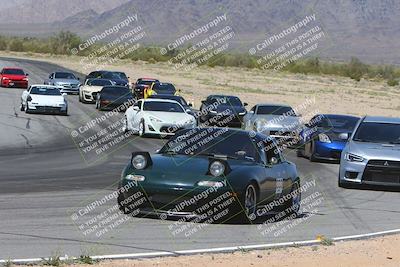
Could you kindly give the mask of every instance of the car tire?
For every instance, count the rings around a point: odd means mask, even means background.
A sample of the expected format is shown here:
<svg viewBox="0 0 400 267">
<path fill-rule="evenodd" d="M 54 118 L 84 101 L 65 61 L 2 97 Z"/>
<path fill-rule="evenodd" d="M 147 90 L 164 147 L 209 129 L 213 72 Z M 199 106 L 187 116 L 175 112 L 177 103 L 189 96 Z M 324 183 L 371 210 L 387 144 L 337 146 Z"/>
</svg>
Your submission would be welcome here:
<svg viewBox="0 0 400 267">
<path fill-rule="evenodd" d="M 30 113 L 30 111 L 27 103 L 25 107 L 24 110 L 25 108 L 25 113 L 28 113 L 26 114 Z"/>
<path fill-rule="evenodd" d="M 352 188 L 348 183 L 344 182 L 343 183 L 340 179 L 340 177 L 338 177 L 338 187 L 341 188 L 348 189 Z"/>
<path fill-rule="evenodd" d="M 245 223 L 250 223 L 256 219 L 256 209 L 258 198 L 258 193 L 256 185 L 253 183 L 249 183 L 246 187 L 244 191 L 243 196 L 241 200 L 241 207 L 242 211 L 239 218 L 240 222 Z"/>
<path fill-rule="evenodd" d="M 23 103 L 21 101 L 20 111 L 25 111 L 25 109 Z"/>
<path fill-rule="evenodd" d="M 315 156 L 314 147 L 315 147 L 314 143 L 311 143 L 310 154 L 309 158 L 310 162 L 316 162 L 317 160 L 317 158 Z"/>
<path fill-rule="evenodd" d="M 300 180 L 296 180 L 291 189 L 290 193 L 290 197 L 286 203 L 284 205 L 284 210 L 287 211 L 287 215 L 291 215 L 294 214 L 297 216 L 299 215 L 301 199 L 300 182 Z M 297 191 L 297 194 L 293 197 L 292 198 L 292 194 L 295 194 Z"/>
<path fill-rule="evenodd" d="M 146 127 L 145 129 L 145 124 L 144 120 L 141 120 L 140 124 L 139 125 L 138 135 L 141 137 L 145 137 L 146 133 L 145 131 Z"/>
<path fill-rule="evenodd" d="M 300 158 L 300 157 L 304 157 L 304 155 L 302 151 L 303 150 L 297 149 L 296 152 L 296 156 Z"/>
</svg>

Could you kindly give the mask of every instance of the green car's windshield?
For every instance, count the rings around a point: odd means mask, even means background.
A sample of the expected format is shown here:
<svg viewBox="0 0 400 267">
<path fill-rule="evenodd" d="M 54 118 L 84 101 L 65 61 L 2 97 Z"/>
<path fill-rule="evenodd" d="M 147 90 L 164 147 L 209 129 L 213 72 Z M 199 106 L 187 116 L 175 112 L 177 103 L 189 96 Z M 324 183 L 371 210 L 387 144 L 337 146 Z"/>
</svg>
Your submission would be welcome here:
<svg viewBox="0 0 400 267">
<path fill-rule="evenodd" d="M 259 157 L 256 147 L 249 135 L 244 132 L 232 131 L 226 128 L 209 128 L 205 129 L 196 128 L 188 130 L 183 130 L 179 132 L 167 142 L 160 152 L 161 153 L 169 154 L 198 155 L 210 156 L 215 155 L 225 156 L 229 158 L 252 160 L 258 159 Z"/>
</svg>

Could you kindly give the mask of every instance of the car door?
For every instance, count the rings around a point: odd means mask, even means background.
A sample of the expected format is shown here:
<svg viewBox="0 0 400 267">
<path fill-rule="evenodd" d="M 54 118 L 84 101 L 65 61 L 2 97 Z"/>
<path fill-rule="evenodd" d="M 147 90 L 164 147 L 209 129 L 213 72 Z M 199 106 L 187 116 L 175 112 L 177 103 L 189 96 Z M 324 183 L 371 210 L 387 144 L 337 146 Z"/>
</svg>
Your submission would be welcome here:
<svg viewBox="0 0 400 267">
<path fill-rule="evenodd" d="M 31 91 L 31 87 L 30 85 L 28 89 L 23 91 L 21 98 L 21 102 L 23 106 L 26 106 L 27 98 L 29 95 L 30 89 Z"/>
<path fill-rule="evenodd" d="M 266 165 L 266 182 L 263 186 L 263 190 L 265 194 L 264 198 L 270 201 L 277 199 L 291 191 L 291 181 L 288 173 L 286 169 L 287 167 L 287 163 L 280 153 L 278 149 L 273 141 L 267 141 L 266 144 L 264 151 L 265 151 Z"/>
<path fill-rule="evenodd" d="M 132 126 L 134 130 L 138 130 L 139 128 L 139 124 L 141 120 L 142 116 L 141 115 L 143 102 L 141 99 L 134 104 L 131 112 L 131 116 Z"/>
</svg>

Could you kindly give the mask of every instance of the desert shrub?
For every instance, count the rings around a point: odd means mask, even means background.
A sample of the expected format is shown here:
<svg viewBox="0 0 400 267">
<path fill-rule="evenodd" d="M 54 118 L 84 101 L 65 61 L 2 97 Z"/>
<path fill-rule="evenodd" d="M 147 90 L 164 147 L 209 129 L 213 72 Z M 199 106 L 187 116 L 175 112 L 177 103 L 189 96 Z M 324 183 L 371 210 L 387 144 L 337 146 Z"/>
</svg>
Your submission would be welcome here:
<svg viewBox="0 0 400 267">
<path fill-rule="evenodd" d="M 399 85 L 399 81 L 394 79 L 389 79 L 387 82 L 388 85 L 391 86 L 398 86 Z"/>
</svg>

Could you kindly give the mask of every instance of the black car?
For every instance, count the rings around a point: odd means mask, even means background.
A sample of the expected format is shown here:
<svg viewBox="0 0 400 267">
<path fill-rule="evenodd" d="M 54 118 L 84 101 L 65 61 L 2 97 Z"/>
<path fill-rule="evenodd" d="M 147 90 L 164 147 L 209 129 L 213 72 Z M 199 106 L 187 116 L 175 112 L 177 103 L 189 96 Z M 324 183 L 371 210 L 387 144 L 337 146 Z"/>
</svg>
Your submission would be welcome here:
<svg viewBox="0 0 400 267">
<path fill-rule="evenodd" d="M 123 86 L 107 86 L 102 88 L 102 90 L 97 94 L 96 105 L 96 109 L 103 110 L 112 110 L 117 108 L 121 111 L 124 111 L 134 102 L 132 93 L 127 87 Z"/>
<path fill-rule="evenodd" d="M 182 96 L 173 95 L 161 94 L 155 94 L 157 95 L 152 95 L 148 98 L 157 99 L 165 99 L 172 100 L 176 101 L 181 104 L 186 111 L 190 114 L 194 115 L 194 112 L 192 104 L 188 103 L 187 102 Z"/>
<path fill-rule="evenodd" d="M 113 81 L 116 84 L 114 85 L 123 86 L 129 87 L 129 82 L 128 78 L 125 73 L 121 72 L 109 71 L 102 70 L 98 71 L 94 71 L 88 74 L 85 79 L 85 84 L 87 79 L 105 79 Z"/>
<path fill-rule="evenodd" d="M 170 83 L 155 82 L 154 84 L 153 82 L 151 89 L 153 90 L 158 94 L 164 94 L 175 95 L 176 91 L 176 89 L 174 85 Z"/>
<path fill-rule="evenodd" d="M 124 86 L 128 88 L 129 88 L 129 82 L 128 78 L 125 73 L 121 72 L 106 72 L 101 75 L 101 78 L 106 79 L 113 81 L 116 85 L 120 86 Z"/>
<path fill-rule="evenodd" d="M 241 127 L 243 122 L 243 118 L 247 112 L 245 108 L 247 105 L 247 103 L 242 103 L 240 99 L 236 96 L 218 95 L 211 95 L 207 97 L 207 99 L 202 101 L 199 113 L 199 119 L 200 123 L 206 124 L 209 126 L 217 126 L 221 127 L 225 126 L 236 127 Z"/>
<path fill-rule="evenodd" d="M 88 79 L 99 79 L 103 77 L 101 76 L 105 73 L 110 72 L 105 70 L 100 70 L 98 71 L 94 71 L 90 73 L 85 77 L 85 82 L 84 82 L 85 84 Z"/>
<path fill-rule="evenodd" d="M 149 78 L 139 78 L 133 86 L 133 93 L 136 99 L 143 99 L 144 97 L 144 91 L 146 88 L 150 88 L 150 87 L 153 83 L 157 83 L 161 82 L 157 79 Z"/>
</svg>

